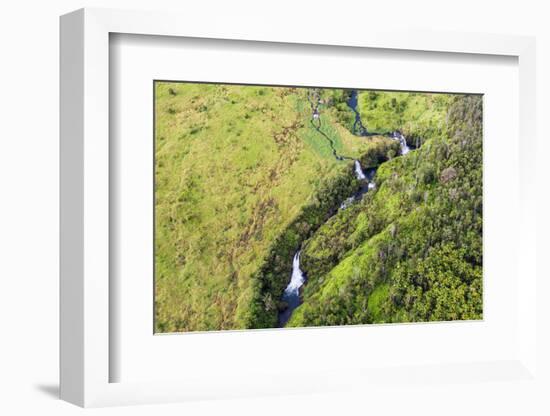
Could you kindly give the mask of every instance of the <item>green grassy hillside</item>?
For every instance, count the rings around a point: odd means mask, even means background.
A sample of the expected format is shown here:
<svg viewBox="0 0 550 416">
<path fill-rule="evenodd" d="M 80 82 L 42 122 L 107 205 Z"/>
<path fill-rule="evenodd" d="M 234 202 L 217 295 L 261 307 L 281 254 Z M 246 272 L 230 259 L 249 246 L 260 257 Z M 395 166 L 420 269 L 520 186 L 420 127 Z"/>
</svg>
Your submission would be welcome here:
<svg viewBox="0 0 550 416">
<path fill-rule="evenodd" d="M 367 91 L 359 92 L 358 109 L 363 121 L 368 127 L 369 131 L 383 133 L 387 133 L 399 130 L 407 137 L 410 144 L 419 145 L 419 141 L 440 133 L 445 127 L 446 123 L 447 109 L 456 96 L 445 94 L 416 93 L 400 92 Z"/>
<path fill-rule="evenodd" d="M 300 242 L 302 231 L 310 232 L 326 219 L 327 212 L 357 183 L 350 182 L 352 161 L 336 161 L 329 145 L 310 123 L 311 113 L 305 89 L 157 82 L 155 86 L 155 253 L 155 286 L 156 332 L 167 332 L 273 326 L 273 311 L 278 300 L 276 296 L 286 281 L 291 258 L 282 258 Z M 339 154 L 357 158 L 374 153 L 384 153 L 394 142 L 381 137 L 357 138 L 336 121 L 336 114 L 327 103 L 323 111 L 322 131 L 331 137 Z M 270 283 L 265 286 L 266 264 L 282 266 L 269 269 Z M 281 248 L 284 240 L 286 249 Z"/>
<path fill-rule="evenodd" d="M 339 212 L 325 223 L 304 243 L 302 253 L 302 269 L 309 279 L 303 290 L 303 303 L 294 312 L 287 326 L 308 326 L 469 319 L 482 319 L 482 97 L 372 92 L 361 92 L 359 99 L 363 121 L 372 130 L 402 130 L 423 138 L 423 145 L 405 156 L 393 159 L 381 165 L 376 174 L 377 190 L 366 195 L 361 202 Z"/>
</svg>

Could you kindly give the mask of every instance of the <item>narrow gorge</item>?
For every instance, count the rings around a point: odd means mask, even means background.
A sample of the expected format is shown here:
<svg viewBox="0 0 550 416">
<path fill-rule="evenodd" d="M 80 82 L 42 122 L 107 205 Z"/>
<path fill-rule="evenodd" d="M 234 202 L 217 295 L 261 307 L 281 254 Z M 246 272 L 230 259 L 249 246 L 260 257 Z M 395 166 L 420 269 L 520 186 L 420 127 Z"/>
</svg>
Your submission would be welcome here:
<svg viewBox="0 0 550 416">
<path fill-rule="evenodd" d="M 278 315 L 278 326 L 283 328 L 291 317 L 294 310 L 300 306 L 301 302 L 301 291 L 307 280 L 306 274 L 300 267 L 300 262 L 301 246 L 294 254 L 292 260 L 292 270 L 289 282 L 284 291 L 281 301 L 282 306 Z M 341 202 L 339 209 L 343 210 L 347 208 L 352 204 L 361 200 L 368 191 L 376 189 L 375 177 L 378 166 L 374 167 L 370 167 L 364 172 L 359 160 L 354 160 L 353 164 L 353 171 L 360 184 L 359 189 L 351 195 L 347 197 Z M 314 90 L 307 95 L 311 110 L 311 123 L 319 134 L 329 142 L 334 156 L 338 161 L 349 160 L 353 160 L 350 156 L 338 154 L 334 144 L 334 140 L 321 130 L 322 122 L 319 96 Z M 368 130 L 364 125 L 360 114 L 357 109 L 357 105 L 358 95 L 357 90 L 351 90 L 347 102 L 348 107 L 354 112 L 354 123 L 351 131 L 355 135 L 361 137 L 369 136 Z M 410 150 L 405 137 L 398 130 L 388 135 L 394 140 L 399 142 L 400 150 L 400 157 L 408 154 Z"/>
</svg>

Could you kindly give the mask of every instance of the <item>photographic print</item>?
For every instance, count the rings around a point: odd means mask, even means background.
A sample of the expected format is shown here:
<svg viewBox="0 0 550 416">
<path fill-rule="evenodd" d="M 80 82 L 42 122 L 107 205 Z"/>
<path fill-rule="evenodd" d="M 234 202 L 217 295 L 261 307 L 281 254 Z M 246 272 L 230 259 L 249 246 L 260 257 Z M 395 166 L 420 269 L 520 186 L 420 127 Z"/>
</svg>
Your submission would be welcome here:
<svg viewBox="0 0 550 416">
<path fill-rule="evenodd" d="M 154 147 L 155 161 L 154 238 L 155 332 L 160 333 L 467 320 L 482 319 L 483 208 L 482 95 L 348 89 L 154 81 Z"/>
</svg>

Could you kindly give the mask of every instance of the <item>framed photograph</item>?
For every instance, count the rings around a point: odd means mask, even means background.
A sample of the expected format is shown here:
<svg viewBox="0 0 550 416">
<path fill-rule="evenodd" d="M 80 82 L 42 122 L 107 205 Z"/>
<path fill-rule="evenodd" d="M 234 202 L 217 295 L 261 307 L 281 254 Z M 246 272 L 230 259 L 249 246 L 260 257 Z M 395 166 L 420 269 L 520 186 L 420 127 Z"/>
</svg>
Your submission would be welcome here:
<svg viewBox="0 0 550 416">
<path fill-rule="evenodd" d="M 236 36 L 227 22 L 210 27 L 171 14 L 85 9 L 61 17 L 61 397 L 81 407 L 338 391 L 409 391 L 412 383 L 430 393 L 439 385 L 459 382 L 498 397 L 497 385 L 538 387 L 536 348 L 535 200 L 532 182 L 535 154 L 529 151 L 535 140 L 535 47 L 533 38 L 499 35 L 411 32 L 373 26 L 359 35 L 353 27 L 327 39 L 321 32 L 244 25 Z"/>
</svg>

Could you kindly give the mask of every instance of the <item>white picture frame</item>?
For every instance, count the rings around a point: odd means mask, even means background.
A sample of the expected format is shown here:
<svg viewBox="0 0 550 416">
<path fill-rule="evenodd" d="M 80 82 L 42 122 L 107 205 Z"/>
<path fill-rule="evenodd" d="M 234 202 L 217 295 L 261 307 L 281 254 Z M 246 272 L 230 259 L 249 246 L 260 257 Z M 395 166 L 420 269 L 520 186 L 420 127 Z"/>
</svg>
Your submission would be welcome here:
<svg viewBox="0 0 550 416">
<path fill-rule="evenodd" d="M 458 33 L 403 32 L 395 28 L 373 28 L 356 33 L 353 27 L 337 36 L 325 37 L 322 32 L 308 32 L 266 24 L 259 26 L 244 21 L 239 34 L 235 34 L 232 25 L 221 20 L 208 28 L 202 22 L 174 14 L 100 9 L 83 9 L 61 17 L 61 334 L 61 398 L 84 407 L 189 400 L 199 398 L 235 397 L 268 394 L 322 392 L 373 384 L 375 379 L 391 383 L 391 377 L 403 378 L 403 371 L 385 368 L 369 371 L 331 370 L 331 377 L 321 377 L 317 374 L 304 374 L 290 382 L 280 375 L 231 383 L 231 375 L 221 375 L 220 380 L 190 378 L 176 381 L 111 382 L 110 366 L 117 358 L 110 348 L 110 285 L 109 232 L 111 219 L 109 213 L 110 166 L 109 149 L 109 36 L 114 33 L 259 42 L 277 42 L 283 45 L 292 44 L 436 52 L 443 54 L 503 55 L 517 58 L 519 69 L 519 192 L 519 236 L 516 247 L 519 268 L 523 272 L 517 294 L 517 324 L 519 329 L 517 354 L 506 360 L 456 364 L 451 362 L 417 367 L 404 372 L 429 384 L 441 376 L 449 381 L 457 379 L 479 385 L 487 374 L 501 374 L 508 381 L 538 383 L 536 353 L 537 339 L 536 281 L 537 277 L 535 253 L 536 205 L 534 185 L 535 152 L 528 152 L 536 143 L 535 118 L 535 42 L 533 38 L 516 36 Z"/>
</svg>

